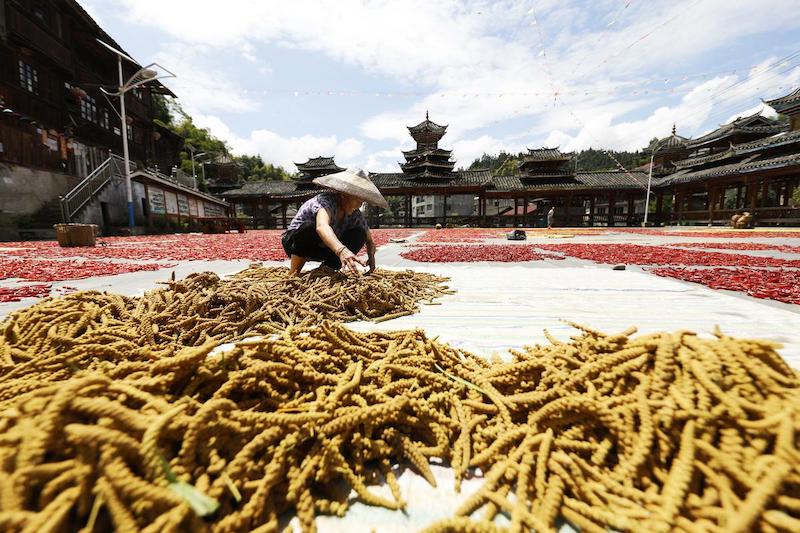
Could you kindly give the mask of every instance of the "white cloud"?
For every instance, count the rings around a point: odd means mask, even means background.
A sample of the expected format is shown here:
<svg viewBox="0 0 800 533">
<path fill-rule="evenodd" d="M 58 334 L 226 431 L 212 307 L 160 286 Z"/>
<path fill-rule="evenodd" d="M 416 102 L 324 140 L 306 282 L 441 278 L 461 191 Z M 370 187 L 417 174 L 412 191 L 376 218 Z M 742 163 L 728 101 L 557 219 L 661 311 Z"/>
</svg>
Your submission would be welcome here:
<svg viewBox="0 0 800 533">
<path fill-rule="evenodd" d="M 560 144 L 566 149 L 597 147 L 634 149 L 643 146 L 651 137 L 665 135 L 676 121 L 680 134 L 696 136 L 741 109 L 752 108 L 760 97 L 772 96 L 778 86 L 800 83 L 799 69 L 777 76 L 779 68 L 736 75 L 683 79 L 692 69 L 709 68 L 702 58 L 731 49 L 733 45 L 768 32 L 790 32 L 800 28 L 797 0 L 774 0 L 759 3 L 722 0 L 654 0 L 647 2 L 544 0 L 533 3 L 521 0 L 401 0 L 294 0 L 290 2 L 260 2 L 253 0 L 228 0 L 223 10 L 212 0 L 123 0 L 129 20 L 160 29 L 181 45 L 168 45 L 164 62 L 181 70 L 173 86 L 189 107 L 203 113 L 240 112 L 256 109 L 259 104 L 221 76 L 199 74 L 204 50 L 229 50 L 239 53 L 264 75 L 270 67 L 259 64 L 258 47 L 265 43 L 318 54 L 371 74 L 414 84 L 418 91 L 430 91 L 406 108 L 376 114 L 361 123 L 361 133 L 367 140 L 388 140 L 407 147 L 410 141 L 405 126 L 419 122 L 428 108 L 434 121 L 450 125 L 444 145 L 459 150 L 459 164 L 468 164 L 468 155 L 493 146 L 508 148 L 518 142 Z M 308 138 L 305 155 L 321 146 L 352 150 L 333 137 L 281 137 L 278 133 L 260 129 L 239 142 L 287 157 L 295 143 Z M 496 125 L 526 122 L 529 141 L 496 134 Z M 392 156 L 376 151 L 367 156 L 368 163 L 396 171 L 397 152 Z"/>
<path fill-rule="evenodd" d="M 453 156 L 457 163 L 457 167 L 462 167 L 467 168 L 474 160 L 479 158 L 484 154 L 496 154 L 502 151 L 513 153 L 521 152 L 525 146 L 521 144 L 511 145 L 507 142 L 487 135 L 483 135 L 477 138 L 460 140 L 452 144 Z"/>
<path fill-rule="evenodd" d="M 83 9 L 87 12 L 98 25 L 102 27 L 104 26 L 104 18 L 100 15 L 97 7 L 94 1 L 85 0 L 81 0 L 80 4 Z"/>
<path fill-rule="evenodd" d="M 236 113 L 257 110 L 259 106 L 257 102 L 243 93 L 237 86 L 206 61 L 206 56 L 209 50 L 206 46 L 169 43 L 155 55 L 155 60 L 176 74 L 176 78 L 168 79 L 164 82 L 177 94 L 181 103 L 190 114 L 221 112 L 232 112 Z"/>
<path fill-rule="evenodd" d="M 341 166 L 363 166 L 358 158 L 363 151 L 363 144 L 359 140 L 351 138 L 340 140 L 335 135 L 321 136 L 304 135 L 296 137 L 284 137 L 275 132 L 264 129 L 252 130 L 248 136 L 242 137 L 233 132 L 227 124 L 217 116 L 197 114 L 192 117 L 198 127 L 209 129 L 212 134 L 228 142 L 235 154 L 258 154 L 267 162 L 279 165 L 292 172 L 296 171 L 295 162 L 304 162 L 310 157 L 335 155 L 337 164 Z"/>
</svg>

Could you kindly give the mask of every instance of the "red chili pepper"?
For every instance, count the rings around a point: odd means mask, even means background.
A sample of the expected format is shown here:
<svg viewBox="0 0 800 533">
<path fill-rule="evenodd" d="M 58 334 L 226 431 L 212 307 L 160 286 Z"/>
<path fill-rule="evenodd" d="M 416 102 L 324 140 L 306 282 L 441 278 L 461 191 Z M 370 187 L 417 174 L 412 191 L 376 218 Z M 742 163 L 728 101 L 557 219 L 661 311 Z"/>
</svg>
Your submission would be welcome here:
<svg viewBox="0 0 800 533">
<path fill-rule="evenodd" d="M 32 281 L 43 281 L 47 282 L 74 279 L 83 279 L 96 276 L 112 275 L 140 271 L 152 271 L 173 266 L 168 264 L 115 263 L 86 260 L 51 260 L 29 259 L 0 259 L 0 279 L 17 278 Z"/>
<path fill-rule="evenodd" d="M 35 258 L 68 258 L 80 257 L 96 259 L 107 258 L 138 260 L 228 260 L 283 261 L 287 258 L 281 243 L 282 230 L 260 230 L 246 233 L 208 235 L 200 234 L 181 234 L 102 238 L 100 246 L 62 248 L 54 241 L 33 241 L 9 243 L 4 244 L 5 251 L 0 253 L 2 257 Z M 420 231 L 410 229 L 380 229 L 371 231 L 377 246 L 386 245 L 392 238 L 405 238 Z"/>
<path fill-rule="evenodd" d="M 24 298 L 39 298 L 49 295 L 51 286 L 50 284 L 38 284 L 34 285 L 30 285 L 10 288 L 8 287 L 0 287 L 0 303 L 9 302 L 14 302 L 19 301 Z"/>
<path fill-rule="evenodd" d="M 703 284 L 711 288 L 736 291 L 746 293 L 757 298 L 764 298 L 794 304 L 800 304 L 800 270 L 777 269 L 773 270 L 746 268 L 731 269 L 723 268 L 701 269 L 675 268 L 656 268 L 649 271 L 657 275 Z"/>
<path fill-rule="evenodd" d="M 485 239 L 490 238 L 498 238 L 506 236 L 499 231 L 492 231 L 483 229 L 469 228 L 450 228 L 439 230 L 429 230 L 424 234 L 415 240 L 416 242 L 435 243 L 442 243 L 446 242 L 450 243 L 463 242 L 480 242 Z"/>
<path fill-rule="evenodd" d="M 631 233 L 649 235 L 695 237 L 728 238 L 800 238 L 800 231 L 755 231 L 751 230 L 733 231 L 690 231 L 670 230 L 643 228 L 611 228 L 606 231 L 620 233 Z"/>
<path fill-rule="evenodd" d="M 705 252 L 672 248 L 665 246 L 650 246 L 631 244 L 540 244 L 537 248 L 561 253 L 581 259 L 610 264 L 659 265 L 733 266 L 766 267 L 800 267 L 800 260 L 794 260 L 717 252 Z"/>
<path fill-rule="evenodd" d="M 669 246 L 673 246 L 691 248 L 700 248 L 723 249 L 739 250 L 758 251 L 764 250 L 773 251 L 778 251 L 786 253 L 800 254 L 800 246 L 781 245 L 758 243 L 736 242 L 704 242 L 696 243 L 687 242 L 683 243 L 670 243 Z"/>
<path fill-rule="evenodd" d="M 535 251 L 533 246 L 529 245 L 434 245 L 430 246 L 422 246 L 400 253 L 402 257 L 415 261 L 426 262 L 475 262 L 479 261 L 502 262 L 517 262 L 550 259 L 559 260 L 564 258 L 558 256 L 544 255 Z"/>
</svg>

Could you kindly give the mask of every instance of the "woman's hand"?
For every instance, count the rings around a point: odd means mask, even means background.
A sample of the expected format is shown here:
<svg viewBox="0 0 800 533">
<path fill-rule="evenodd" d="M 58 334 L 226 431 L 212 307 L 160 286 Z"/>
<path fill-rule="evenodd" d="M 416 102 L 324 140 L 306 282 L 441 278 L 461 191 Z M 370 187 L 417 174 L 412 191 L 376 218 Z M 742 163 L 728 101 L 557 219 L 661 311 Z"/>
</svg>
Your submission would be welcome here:
<svg viewBox="0 0 800 533">
<path fill-rule="evenodd" d="M 366 274 L 372 273 L 376 268 L 376 262 L 375 257 L 376 251 L 376 247 L 373 241 L 369 240 L 366 245 L 368 257 L 367 263 L 369 268 Z"/>
<path fill-rule="evenodd" d="M 354 253 L 344 246 L 338 255 L 338 257 L 342 264 L 342 269 L 354 273 L 360 273 L 357 267 L 358 263 L 362 266 L 367 266 L 366 262 L 362 259 L 358 258 Z"/>
</svg>

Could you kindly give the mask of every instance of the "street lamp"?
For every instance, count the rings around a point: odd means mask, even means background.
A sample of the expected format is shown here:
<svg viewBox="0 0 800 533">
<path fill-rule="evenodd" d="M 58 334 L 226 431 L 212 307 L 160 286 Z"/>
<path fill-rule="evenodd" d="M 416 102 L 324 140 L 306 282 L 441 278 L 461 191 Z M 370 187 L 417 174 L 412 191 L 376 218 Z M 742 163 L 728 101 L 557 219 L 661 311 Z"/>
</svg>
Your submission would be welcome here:
<svg viewBox="0 0 800 533">
<path fill-rule="evenodd" d="M 122 60 L 124 59 L 139 67 L 137 62 L 125 53 L 96 38 L 98 43 L 117 55 L 119 84 L 115 93 L 101 88 L 100 90 L 110 96 L 115 96 L 120 98 L 121 133 L 123 142 L 123 153 L 127 203 L 128 207 L 128 225 L 132 232 L 135 226 L 132 187 L 130 173 L 129 152 L 125 106 L 125 94 L 129 91 L 152 81 L 167 78 L 173 78 L 177 76 L 157 63 L 152 63 L 139 69 L 126 82 L 123 77 Z M 165 73 L 160 75 L 156 68 Z"/>
<path fill-rule="evenodd" d="M 647 188 L 643 225 L 646 226 L 648 221 L 649 205 L 650 196 L 651 192 L 651 186 L 653 169 L 654 163 L 654 157 L 655 153 L 662 143 L 668 141 L 671 137 L 667 137 L 655 143 L 652 151 L 651 156 L 648 179 Z"/>
</svg>

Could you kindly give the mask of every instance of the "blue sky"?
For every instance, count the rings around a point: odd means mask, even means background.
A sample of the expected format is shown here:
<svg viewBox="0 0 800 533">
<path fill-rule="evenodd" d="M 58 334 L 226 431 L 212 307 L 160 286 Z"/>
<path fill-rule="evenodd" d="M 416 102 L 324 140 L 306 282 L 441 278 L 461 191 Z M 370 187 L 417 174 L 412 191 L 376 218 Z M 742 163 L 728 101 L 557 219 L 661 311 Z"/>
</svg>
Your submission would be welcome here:
<svg viewBox="0 0 800 533">
<path fill-rule="evenodd" d="M 179 76 L 167 82 L 197 123 L 228 141 L 236 153 L 260 153 L 266 160 L 295 170 L 291 162 L 319 155 L 335 155 L 339 165 L 359 165 L 373 171 L 398 171 L 401 150 L 413 146 L 405 126 L 417 124 L 429 109 L 432 121 L 450 126 L 441 144 L 453 151 L 458 165 L 466 166 L 483 152 L 518 151 L 525 147 L 558 146 L 567 150 L 586 148 L 637 149 L 653 137 L 667 135 L 675 122 L 681 135 L 697 136 L 736 116 L 763 109 L 760 99 L 782 95 L 800 85 L 800 10 L 796 0 L 584 0 L 494 1 L 400 0 L 294 0 L 290 2 L 246 0 L 80 0 L 82 4 L 125 49 L 143 64 L 156 60 Z"/>
</svg>

